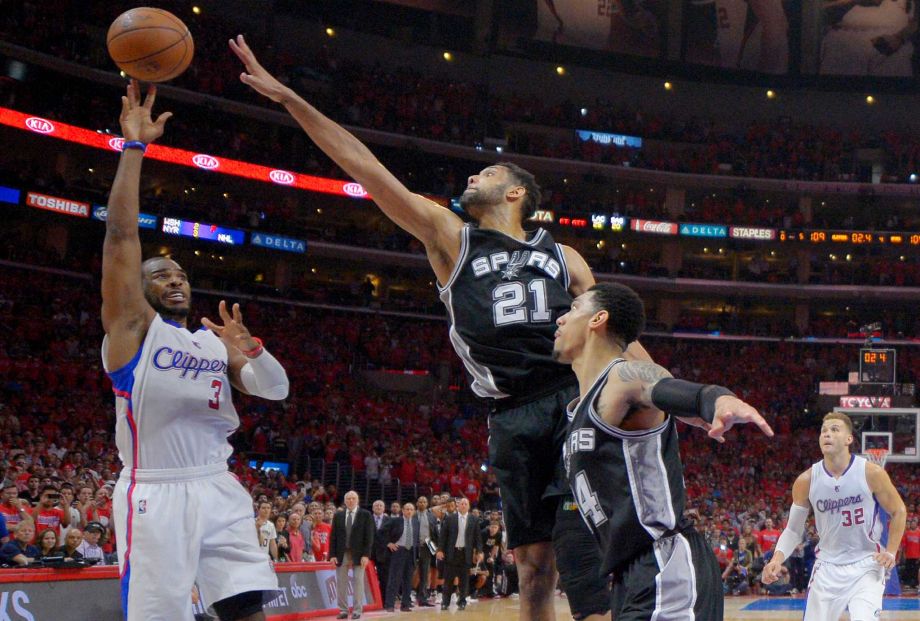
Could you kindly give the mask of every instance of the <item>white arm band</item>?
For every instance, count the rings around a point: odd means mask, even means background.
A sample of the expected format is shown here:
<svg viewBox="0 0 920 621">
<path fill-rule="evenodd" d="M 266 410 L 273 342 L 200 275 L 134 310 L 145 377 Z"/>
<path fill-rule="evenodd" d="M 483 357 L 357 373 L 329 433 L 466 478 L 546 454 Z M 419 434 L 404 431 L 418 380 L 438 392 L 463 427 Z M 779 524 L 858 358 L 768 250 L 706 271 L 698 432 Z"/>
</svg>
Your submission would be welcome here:
<svg viewBox="0 0 920 621">
<path fill-rule="evenodd" d="M 242 368 L 240 374 L 242 385 L 249 394 L 271 400 L 282 400 L 287 397 L 289 390 L 289 380 L 283 367 L 264 347 L 262 351 L 256 358 L 250 358 Z"/>
<path fill-rule="evenodd" d="M 804 541 L 805 525 L 810 509 L 793 503 L 789 513 L 787 525 L 777 542 L 774 552 L 778 551 L 783 553 L 784 560 L 789 558 L 796 547 Z"/>
</svg>

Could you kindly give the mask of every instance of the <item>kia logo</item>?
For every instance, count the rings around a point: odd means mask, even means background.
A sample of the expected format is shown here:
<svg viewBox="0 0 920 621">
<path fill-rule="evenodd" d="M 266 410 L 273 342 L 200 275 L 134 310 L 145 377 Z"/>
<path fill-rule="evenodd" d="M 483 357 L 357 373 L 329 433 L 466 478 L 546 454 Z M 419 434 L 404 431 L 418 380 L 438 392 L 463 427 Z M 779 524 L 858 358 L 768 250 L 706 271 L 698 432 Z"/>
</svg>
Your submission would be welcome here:
<svg viewBox="0 0 920 621">
<path fill-rule="evenodd" d="M 124 145 L 124 139 L 120 137 L 113 137 L 107 142 L 110 148 L 116 151 L 123 151 Z"/>
<path fill-rule="evenodd" d="M 192 159 L 193 163 L 199 168 L 211 170 L 219 168 L 219 163 L 218 159 L 212 156 L 204 154 L 196 154 Z"/>
<path fill-rule="evenodd" d="M 287 171 L 277 169 L 273 170 L 269 173 L 269 178 L 274 182 L 280 184 L 286 185 L 290 185 L 294 183 L 295 179 L 293 174 Z"/>
<path fill-rule="evenodd" d="M 55 126 L 49 121 L 45 119 L 37 117 L 29 117 L 25 122 L 26 126 L 31 130 L 38 133 L 47 134 L 51 133 L 55 131 Z"/>
<path fill-rule="evenodd" d="M 364 189 L 361 184 L 355 182 L 345 183 L 342 189 L 347 194 L 354 197 L 363 197 L 367 195 L 367 193 Z"/>
</svg>

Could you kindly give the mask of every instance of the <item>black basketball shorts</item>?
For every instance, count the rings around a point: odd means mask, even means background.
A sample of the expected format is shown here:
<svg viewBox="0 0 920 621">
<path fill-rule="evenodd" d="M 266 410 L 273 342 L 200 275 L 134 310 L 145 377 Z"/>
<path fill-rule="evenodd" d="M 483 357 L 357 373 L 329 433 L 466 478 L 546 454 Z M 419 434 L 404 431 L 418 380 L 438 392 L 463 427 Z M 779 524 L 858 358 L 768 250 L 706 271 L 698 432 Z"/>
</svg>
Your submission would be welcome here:
<svg viewBox="0 0 920 621">
<path fill-rule="evenodd" d="M 566 594 L 572 615 L 577 621 L 593 614 L 603 615 L 609 611 L 611 606 L 610 578 L 601 575 L 601 557 L 598 542 L 585 523 L 571 495 L 559 498 L 555 525 L 553 531 L 553 549 L 563 589 Z"/>
</svg>

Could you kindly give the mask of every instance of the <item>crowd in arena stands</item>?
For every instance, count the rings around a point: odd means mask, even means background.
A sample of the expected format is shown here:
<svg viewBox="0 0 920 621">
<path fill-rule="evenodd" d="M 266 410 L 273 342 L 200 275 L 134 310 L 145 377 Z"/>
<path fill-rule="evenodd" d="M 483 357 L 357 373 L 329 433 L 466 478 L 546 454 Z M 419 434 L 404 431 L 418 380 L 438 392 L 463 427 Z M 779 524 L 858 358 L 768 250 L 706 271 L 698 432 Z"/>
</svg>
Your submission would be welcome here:
<svg viewBox="0 0 920 621">
<path fill-rule="evenodd" d="M 298 55 L 275 51 L 258 26 L 247 33 L 253 48 L 260 51 L 263 63 L 296 89 L 312 96 L 340 121 L 371 128 L 468 145 L 479 143 L 487 136 L 510 138 L 510 147 L 516 152 L 690 173 L 834 181 L 868 181 L 868 172 L 858 165 L 855 155 L 859 148 L 880 148 L 885 152 L 886 181 L 906 183 L 916 168 L 920 139 L 906 131 L 866 135 L 856 129 L 799 125 L 786 118 L 753 122 L 741 130 L 728 129 L 709 119 L 637 111 L 610 100 L 586 94 L 582 101 L 554 102 L 536 94 L 497 95 L 486 84 L 454 81 L 407 68 L 387 70 L 340 59 L 326 46 L 315 53 Z M 0 36 L 9 41 L 87 65 L 112 70 L 102 39 L 114 13 L 112 7 L 79 10 L 71 3 L 56 0 L 46 4 L 18 3 L 0 18 Z M 265 101 L 252 94 L 235 79 L 240 70 L 225 44 L 236 33 L 234 25 L 209 11 L 192 17 L 184 3 L 163 1 L 162 5 L 187 19 L 195 33 L 196 59 L 189 71 L 175 81 L 177 85 L 216 95 L 265 105 Z M 639 136 L 656 144 L 651 148 L 634 150 L 576 141 L 573 133 L 555 141 L 525 125 L 610 132 Z"/>
</svg>

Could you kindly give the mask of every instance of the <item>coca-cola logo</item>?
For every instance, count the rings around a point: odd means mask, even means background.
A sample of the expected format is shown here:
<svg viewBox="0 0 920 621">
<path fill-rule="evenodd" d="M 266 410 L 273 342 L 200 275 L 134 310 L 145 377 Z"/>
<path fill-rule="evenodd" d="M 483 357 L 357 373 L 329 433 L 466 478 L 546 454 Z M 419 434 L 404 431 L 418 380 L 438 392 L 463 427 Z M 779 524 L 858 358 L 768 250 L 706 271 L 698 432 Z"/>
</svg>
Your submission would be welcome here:
<svg viewBox="0 0 920 621">
<path fill-rule="evenodd" d="M 25 122 L 26 126 L 31 130 L 38 133 L 47 134 L 54 132 L 55 128 L 54 124 L 47 120 L 39 117 L 29 117 Z"/>
<path fill-rule="evenodd" d="M 677 233 L 678 227 L 677 223 L 636 219 L 632 221 L 632 229 L 639 232 L 648 233 L 673 235 Z"/>
<path fill-rule="evenodd" d="M 220 165 L 218 159 L 212 156 L 204 154 L 197 154 L 193 156 L 192 161 L 197 167 L 209 170 L 217 169 Z"/>
<path fill-rule="evenodd" d="M 120 137 L 113 137 L 107 142 L 110 148 L 116 151 L 123 151 L 124 145 L 124 139 Z"/>
<path fill-rule="evenodd" d="M 343 185 L 343 191 L 347 194 L 354 197 L 363 197 L 367 195 L 367 193 L 361 184 L 354 182 L 350 182 Z"/>
<path fill-rule="evenodd" d="M 270 171 L 269 176 L 270 180 L 276 183 L 286 185 L 294 184 L 295 178 L 293 174 L 284 170 L 275 169 L 275 170 Z"/>
</svg>

